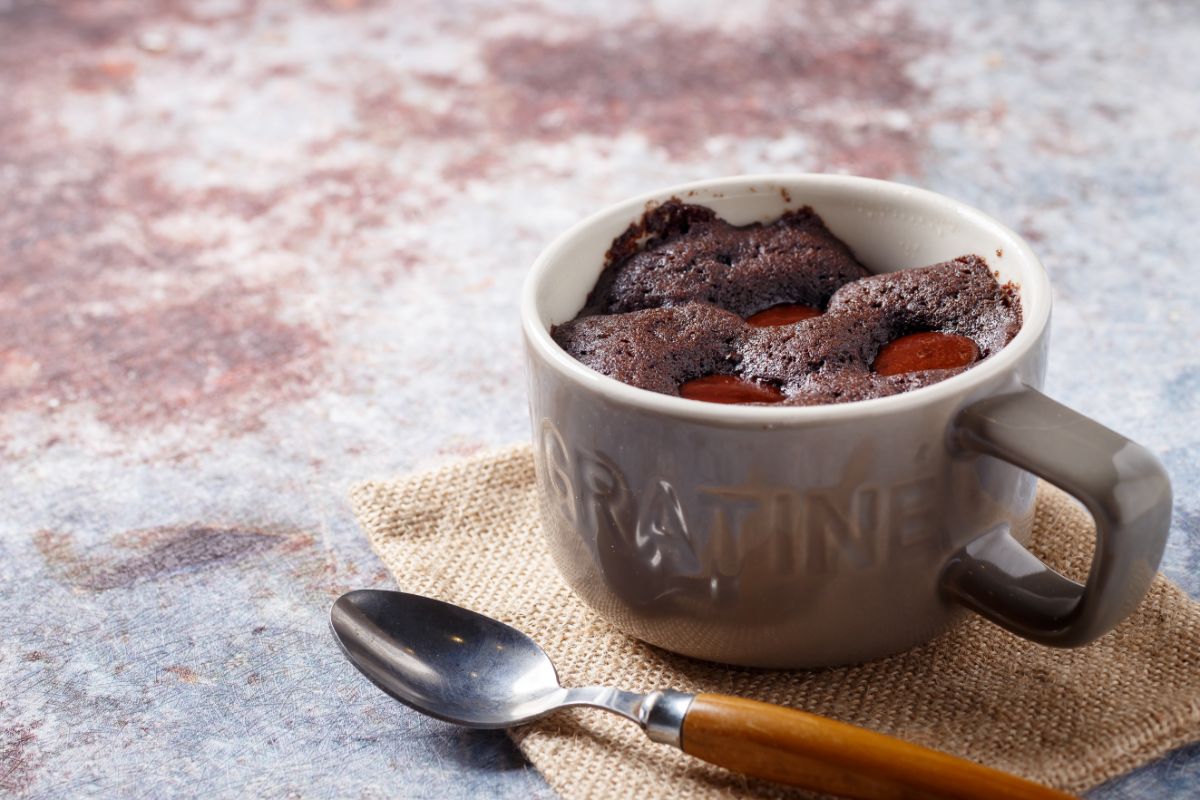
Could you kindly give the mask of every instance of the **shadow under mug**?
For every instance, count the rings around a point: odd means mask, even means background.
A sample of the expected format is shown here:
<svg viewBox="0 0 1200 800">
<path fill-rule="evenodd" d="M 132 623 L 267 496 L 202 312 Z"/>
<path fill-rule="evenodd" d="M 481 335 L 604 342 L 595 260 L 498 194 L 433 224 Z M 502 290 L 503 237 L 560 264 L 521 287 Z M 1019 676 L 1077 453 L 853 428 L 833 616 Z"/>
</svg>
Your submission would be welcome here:
<svg viewBox="0 0 1200 800">
<path fill-rule="evenodd" d="M 566 582 L 599 614 L 632 636 L 687 656 L 757 667 L 815 667 L 864 661 L 906 649 L 934 637 L 968 608 L 1017 634 L 1047 645 L 1079 646 L 1105 633 L 1129 614 L 1145 594 L 1161 559 L 1170 524 L 1171 486 L 1159 461 L 1146 449 L 1042 394 L 1052 293 L 1045 271 L 1026 242 L 995 220 L 947 197 L 889 182 L 844 176 L 777 175 L 723 178 L 674 187 L 619 203 L 572 227 L 541 253 L 526 281 L 521 306 L 541 513 L 551 553 Z M 773 220 L 787 210 L 809 204 L 872 272 L 882 272 L 930 264 L 973 253 L 984 256 L 1001 280 L 1018 285 L 1024 318 L 1020 332 L 1003 350 L 960 375 L 908 393 L 853 403 L 808 407 L 723 406 L 657 394 L 620 383 L 582 366 L 552 342 L 549 328 L 576 315 L 598 276 L 611 242 L 653 204 L 673 197 L 707 206 L 734 225 Z M 1022 545 L 1032 529 L 1037 475 L 1076 496 L 1096 519 L 1096 553 L 1085 585 L 1048 568 Z"/>
</svg>

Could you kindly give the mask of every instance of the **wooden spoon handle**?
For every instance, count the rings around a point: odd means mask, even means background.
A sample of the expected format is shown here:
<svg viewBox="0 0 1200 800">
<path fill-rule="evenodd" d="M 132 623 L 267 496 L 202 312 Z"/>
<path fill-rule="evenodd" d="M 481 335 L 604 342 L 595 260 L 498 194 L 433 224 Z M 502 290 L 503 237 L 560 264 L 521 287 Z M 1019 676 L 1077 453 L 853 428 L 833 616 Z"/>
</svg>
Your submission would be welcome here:
<svg viewBox="0 0 1200 800">
<path fill-rule="evenodd" d="M 754 777 L 863 800 L 906 798 L 997 798 L 1029 800 L 1063 800 L 1071 795 L 959 758 L 844 723 L 771 704 L 713 694 L 697 694 L 683 720 L 681 747 L 685 752 L 709 762 Z"/>
</svg>

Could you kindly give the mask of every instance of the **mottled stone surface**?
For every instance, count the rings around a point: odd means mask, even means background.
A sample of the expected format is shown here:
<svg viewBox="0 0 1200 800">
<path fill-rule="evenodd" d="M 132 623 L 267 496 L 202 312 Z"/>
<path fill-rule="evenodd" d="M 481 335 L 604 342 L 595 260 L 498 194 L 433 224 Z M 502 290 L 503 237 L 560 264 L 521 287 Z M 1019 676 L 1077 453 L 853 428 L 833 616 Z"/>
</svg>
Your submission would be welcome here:
<svg viewBox="0 0 1200 800">
<path fill-rule="evenodd" d="M 0 556 L 0 795 L 546 796 L 550 793 L 501 735 L 457 731 L 385 700 L 341 658 L 325 628 L 328 603 L 347 587 L 391 585 L 350 516 L 343 495 L 352 480 L 413 470 L 527 435 L 515 294 L 526 267 L 551 236 L 600 205 L 684 179 L 756 171 L 842 171 L 903 180 L 954 195 L 1004 219 L 1035 243 L 1057 286 L 1049 393 L 1154 448 L 1176 480 L 1176 519 L 1163 571 L 1200 598 L 1200 296 L 1190 248 L 1200 239 L 1200 77 L 1194 62 L 1200 7 L 1190 2 L 1092 5 L 923 2 L 695 3 L 383 2 L 40 2 L 0 1 Z M 1200 747 L 1192 747 L 1093 792 L 1097 798 L 1193 796 L 1200 791 Z"/>
</svg>

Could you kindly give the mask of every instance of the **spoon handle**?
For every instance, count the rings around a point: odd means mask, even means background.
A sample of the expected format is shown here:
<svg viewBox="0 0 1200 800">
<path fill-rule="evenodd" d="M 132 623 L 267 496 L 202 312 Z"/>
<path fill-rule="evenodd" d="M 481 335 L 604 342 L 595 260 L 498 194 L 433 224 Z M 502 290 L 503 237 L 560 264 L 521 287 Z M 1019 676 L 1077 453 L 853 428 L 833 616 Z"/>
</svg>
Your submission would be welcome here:
<svg viewBox="0 0 1200 800">
<path fill-rule="evenodd" d="M 755 701 L 713 694 L 697 694 L 683 719 L 681 748 L 689 754 L 734 771 L 772 781 L 864 800 L 882 800 L 886 798 L 999 798 L 1027 800 L 1062 800 L 1073 796 L 957 757 L 857 727 L 800 711 Z"/>
</svg>

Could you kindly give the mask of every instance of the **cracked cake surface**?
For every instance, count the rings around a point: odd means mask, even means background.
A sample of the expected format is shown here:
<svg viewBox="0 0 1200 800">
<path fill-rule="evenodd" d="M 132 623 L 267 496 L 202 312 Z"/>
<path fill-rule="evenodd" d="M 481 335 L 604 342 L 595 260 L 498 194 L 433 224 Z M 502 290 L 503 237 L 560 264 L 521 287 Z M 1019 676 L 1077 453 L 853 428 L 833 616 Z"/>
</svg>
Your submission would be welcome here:
<svg viewBox="0 0 1200 800">
<path fill-rule="evenodd" d="M 971 254 L 934 265 L 875 275 L 867 270 L 809 207 L 787 212 L 774 223 L 734 226 L 720 219 L 712 210 L 672 199 L 653 209 L 614 241 L 599 279 L 576 318 L 551 328 L 552 337 L 565 351 L 590 368 L 633 386 L 669 395 L 688 396 L 688 383 L 718 375 L 777 390 L 773 395 L 783 404 L 800 405 L 846 402 L 895 394 L 935 383 L 963 371 L 998 352 L 1021 328 L 1020 304 L 1015 287 L 998 283 L 983 258 Z M 950 343 L 940 362 L 929 350 L 942 339 Z M 923 364 L 955 364 L 924 370 Z M 946 352 L 953 352 L 958 361 L 946 362 Z"/>
</svg>

